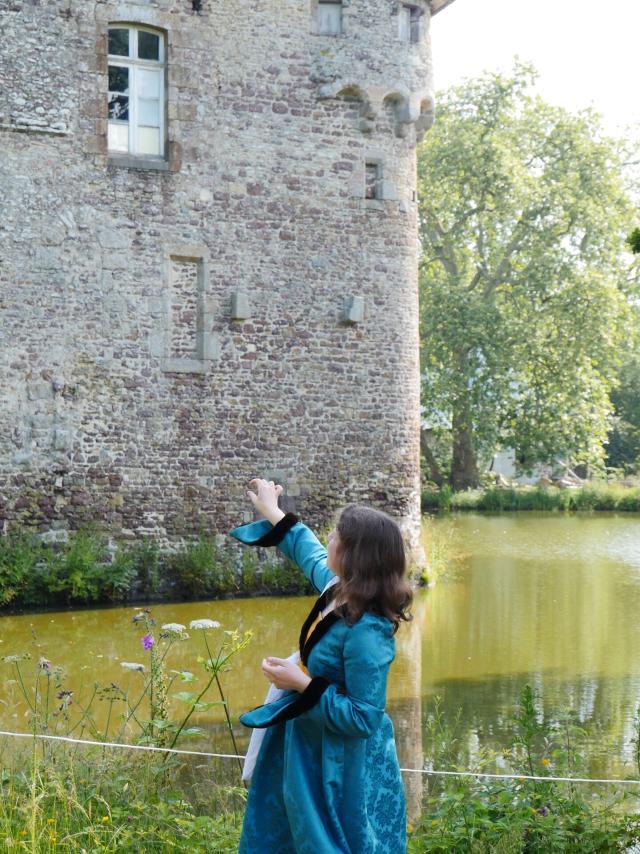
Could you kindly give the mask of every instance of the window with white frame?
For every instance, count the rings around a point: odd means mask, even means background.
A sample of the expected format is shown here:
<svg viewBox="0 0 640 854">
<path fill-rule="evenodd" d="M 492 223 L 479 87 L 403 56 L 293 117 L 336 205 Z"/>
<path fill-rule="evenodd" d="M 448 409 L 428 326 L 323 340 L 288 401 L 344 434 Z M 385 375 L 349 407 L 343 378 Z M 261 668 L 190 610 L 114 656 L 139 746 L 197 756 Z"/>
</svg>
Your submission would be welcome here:
<svg viewBox="0 0 640 854">
<path fill-rule="evenodd" d="M 108 147 L 109 153 L 149 157 L 164 157 L 164 131 L 165 47 L 163 34 L 149 28 L 130 25 L 112 24 L 108 30 Z"/>
<path fill-rule="evenodd" d="M 404 41 L 412 43 L 418 43 L 421 38 L 421 26 L 422 8 L 413 5 L 401 4 L 399 12 L 399 32 L 400 38 Z"/>
<path fill-rule="evenodd" d="M 335 2 L 335 0 L 318 0 L 317 9 L 317 29 L 319 34 L 332 35 L 338 35 L 342 33 L 342 2 Z"/>
</svg>

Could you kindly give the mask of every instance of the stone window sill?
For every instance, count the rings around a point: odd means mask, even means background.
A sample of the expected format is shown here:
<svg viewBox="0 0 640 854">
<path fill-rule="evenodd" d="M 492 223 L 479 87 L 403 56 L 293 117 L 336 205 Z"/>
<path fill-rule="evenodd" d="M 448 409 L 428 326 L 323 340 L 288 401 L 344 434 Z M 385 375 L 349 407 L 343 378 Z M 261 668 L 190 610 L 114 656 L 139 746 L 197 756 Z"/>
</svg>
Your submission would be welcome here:
<svg viewBox="0 0 640 854">
<path fill-rule="evenodd" d="M 171 358 L 162 360 L 162 371 L 166 373 L 193 374 L 204 374 L 208 372 L 210 362 L 206 360 L 183 358 Z"/>
<path fill-rule="evenodd" d="M 109 155 L 107 162 L 108 166 L 114 166 L 122 168 L 157 171 L 169 171 L 169 162 L 163 159 L 148 157 L 136 157 L 124 155 Z"/>
<path fill-rule="evenodd" d="M 368 210 L 374 210 L 378 211 L 383 212 L 389 211 L 391 207 L 389 204 L 390 200 L 381 199 L 377 198 L 373 199 L 369 198 L 361 199 L 364 208 Z"/>
</svg>

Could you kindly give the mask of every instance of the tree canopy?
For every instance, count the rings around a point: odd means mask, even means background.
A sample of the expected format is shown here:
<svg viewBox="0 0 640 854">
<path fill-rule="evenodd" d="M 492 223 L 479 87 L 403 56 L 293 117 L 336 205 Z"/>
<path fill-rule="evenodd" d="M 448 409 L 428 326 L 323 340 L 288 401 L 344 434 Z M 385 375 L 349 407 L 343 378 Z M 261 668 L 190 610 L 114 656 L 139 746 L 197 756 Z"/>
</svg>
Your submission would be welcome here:
<svg viewBox="0 0 640 854">
<path fill-rule="evenodd" d="M 575 115 L 544 102 L 532 92 L 535 74 L 529 66 L 517 65 L 510 77 L 489 73 L 440 95 L 436 123 L 418 150 L 419 207 L 422 251 L 420 286 L 424 422 L 444 426 L 451 434 L 450 480 L 455 489 L 478 485 L 480 460 L 489 456 L 499 447 L 513 447 L 523 468 L 561 455 L 575 462 L 601 463 L 611 407 L 610 396 L 623 353 L 634 328 L 631 300 L 638 289 L 627 242 L 635 214 L 624 181 L 625 152 L 620 144 L 602 134 L 597 114 L 588 111 Z M 433 475 L 437 480 L 436 459 L 431 459 Z"/>
</svg>

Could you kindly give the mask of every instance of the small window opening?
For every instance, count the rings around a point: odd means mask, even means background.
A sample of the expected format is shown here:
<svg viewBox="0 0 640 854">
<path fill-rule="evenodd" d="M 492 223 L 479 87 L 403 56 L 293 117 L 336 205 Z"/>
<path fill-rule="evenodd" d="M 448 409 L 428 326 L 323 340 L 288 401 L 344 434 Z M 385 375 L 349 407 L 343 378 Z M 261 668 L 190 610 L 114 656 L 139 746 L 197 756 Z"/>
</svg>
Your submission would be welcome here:
<svg viewBox="0 0 640 854">
<path fill-rule="evenodd" d="M 338 35 L 342 33 L 342 2 L 335 2 L 335 0 L 318 0 L 317 12 L 318 16 L 318 33 L 328 35 Z"/>
<path fill-rule="evenodd" d="M 164 157 L 164 115 L 165 111 L 164 92 L 164 41 L 161 34 L 145 28 L 134 26 L 114 25 L 108 29 L 108 146 L 109 152 L 142 156 Z"/>
<path fill-rule="evenodd" d="M 381 165 L 376 162 L 367 162 L 365 165 L 365 199 L 379 199 L 381 196 Z"/>
<path fill-rule="evenodd" d="M 411 43 L 419 43 L 421 39 L 421 27 L 422 9 L 416 6 L 404 4 L 400 7 L 399 20 L 399 32 L 401 40 Z"/>
</svg>

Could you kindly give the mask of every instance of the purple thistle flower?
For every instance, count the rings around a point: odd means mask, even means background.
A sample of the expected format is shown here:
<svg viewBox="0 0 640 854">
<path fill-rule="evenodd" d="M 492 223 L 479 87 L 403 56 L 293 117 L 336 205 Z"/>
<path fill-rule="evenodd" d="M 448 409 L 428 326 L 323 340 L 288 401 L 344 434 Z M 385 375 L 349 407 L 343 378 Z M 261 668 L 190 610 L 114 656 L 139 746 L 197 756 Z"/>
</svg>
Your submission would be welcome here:
<svg viewBox="0 0 640 854">
<path fill-rule="evenodd" d="M 141 640 L 144 649 L 149 651 L 154 644 L 154 637 L 150 634 L 146 634 Z"/>
</svg>

